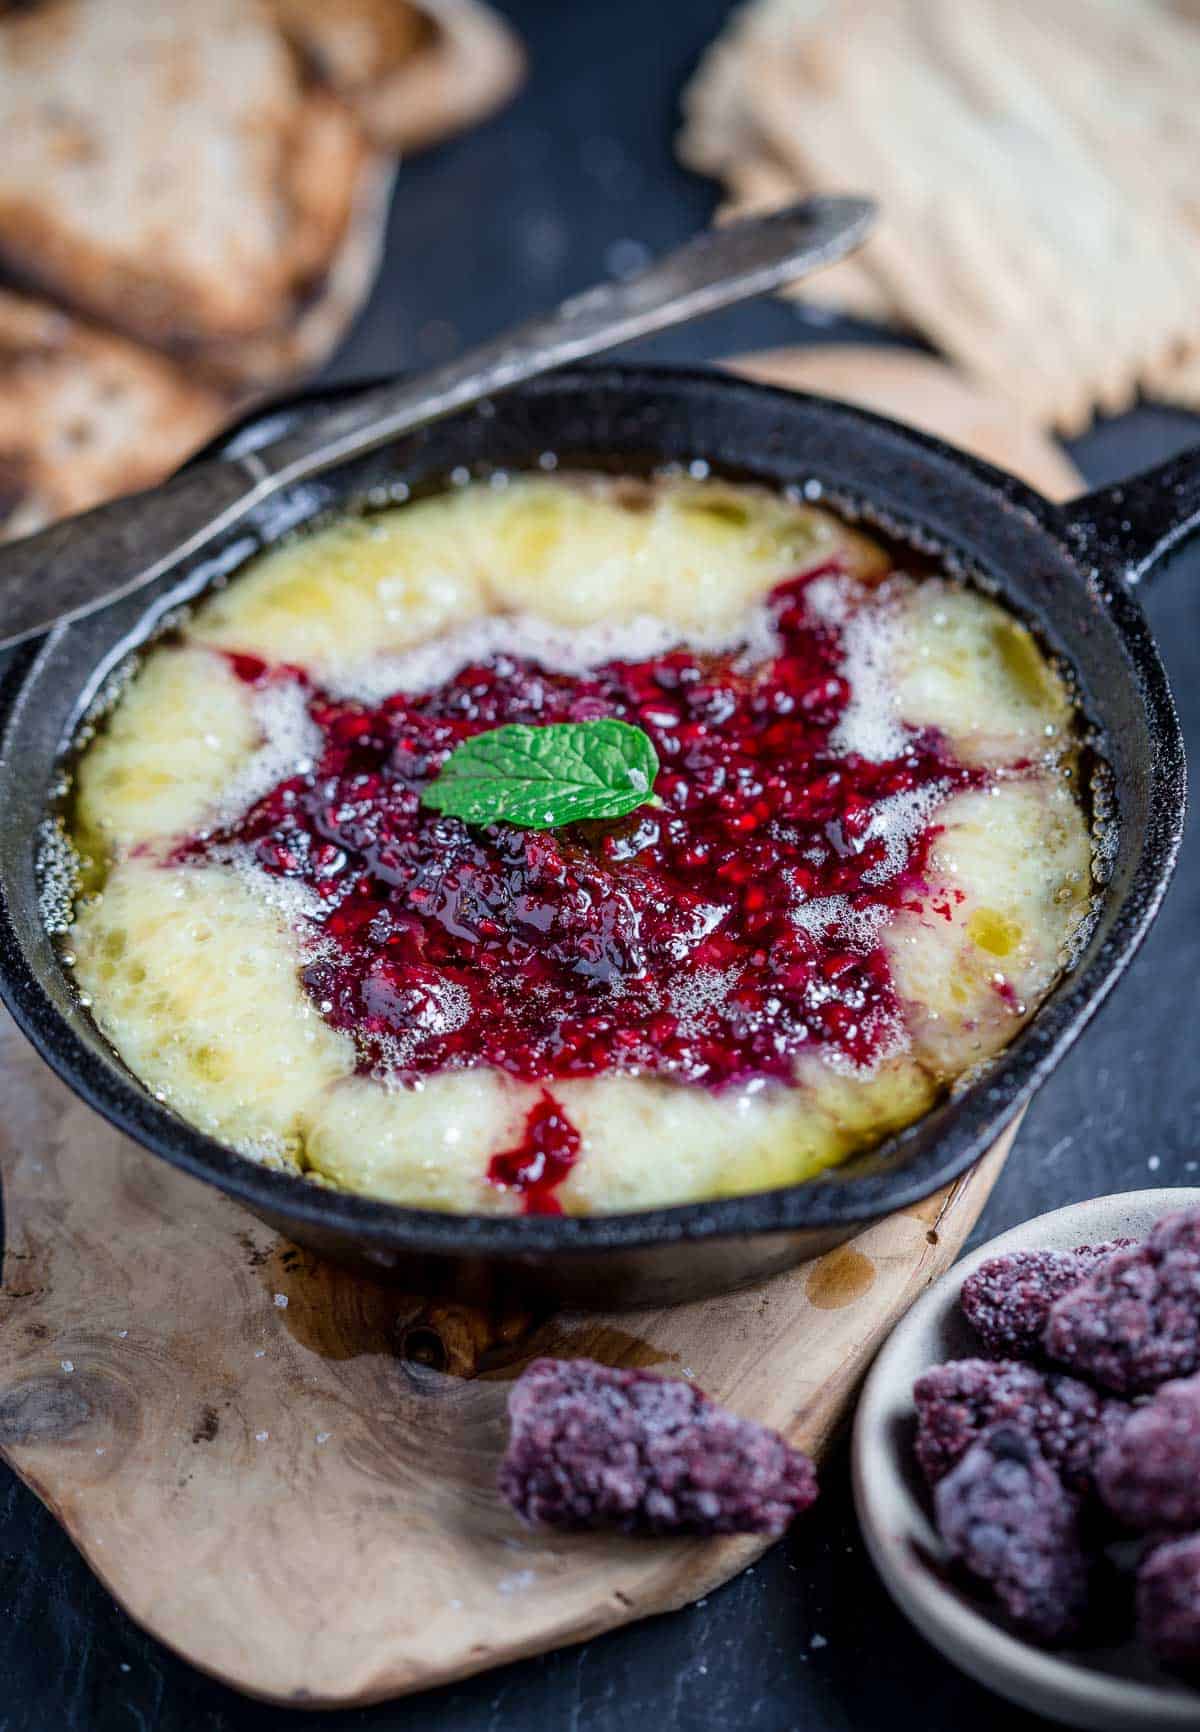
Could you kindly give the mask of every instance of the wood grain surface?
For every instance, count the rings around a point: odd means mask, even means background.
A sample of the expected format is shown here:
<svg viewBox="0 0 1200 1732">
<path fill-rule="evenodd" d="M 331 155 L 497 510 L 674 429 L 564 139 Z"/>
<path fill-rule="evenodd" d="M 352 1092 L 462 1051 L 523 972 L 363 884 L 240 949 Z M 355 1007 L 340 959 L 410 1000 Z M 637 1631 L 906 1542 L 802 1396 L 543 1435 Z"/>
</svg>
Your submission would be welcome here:
<svg viewBox="0 0 1200 1732">
<path fill-rule="evenodd" d="M 532 1353 L 562 1353 L 690 1375 L 714 1395 L 819 1453 L 887 1327 L 952 1260 L 979 1211 L 1006 1150 L 1001 1147 L 959 1185 L 759 1291 L 666 1311 L 605 1316 L 485 1317 L 367 1283 L 282 1242 L 217 1193 L 159 1163 L 100 1121 L 54 1079 L 8 1024 L 0 1048 L 6 1112 L 0 1138 L 8 1239 L 0 1314 L 0 1446 L 130 1614 L 190 1660 L 245 1690 L 276 1700 L 347 1705 L 413 1690 L 696 1599 L 760 1554 L 762 1540 L 656 1542 L 530 1534 L 494 1495 L 508 1381 Z"/>
<path fill-rule="evenodd" d="M 285 1243 L 219 1194 L 159 1162 L 103 1123 L 50 1074 L 5 1018 L 0 1029 L 0 1143 L 7 1234 L 0 1305 L 0 1451 L 63 1524 L 93 1568 L 133 1617 L 195 1664 L 249 1693 L 297 1705 L 353 1705 L 428 1686 L 691 1601 L 751 1562 L 765 1547 L 759 1539 L 654 1542 L 531 1534 L 494 1495 L 508 1382 L 531 1355 L 563 1352 L 692 1377 L 717 1398 L 821 1454 L 888 1327 L 955 1257 L 1005 1160 L 1011 1132 L 961 1182 L 759 1290 L 671 1310 L 604 1316 L 485 1315 L 356 1278 Z"/>
</svg>

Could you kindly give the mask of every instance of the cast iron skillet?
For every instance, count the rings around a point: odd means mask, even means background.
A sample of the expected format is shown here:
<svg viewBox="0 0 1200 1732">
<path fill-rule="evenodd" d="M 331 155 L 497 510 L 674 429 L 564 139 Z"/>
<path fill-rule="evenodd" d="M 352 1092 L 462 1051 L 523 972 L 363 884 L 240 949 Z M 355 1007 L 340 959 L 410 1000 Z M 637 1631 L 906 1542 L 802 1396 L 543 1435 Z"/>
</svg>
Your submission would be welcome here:
<svg viewBox="0 0 1200 1732">
<path fill-rule="evenodd" d="M 1161 662 L 1131 587 L 1200 521 L 1200 453 L 1060 510 L 1014 479 L 935 440 L 852 408 L 705 372 L 607 366 L 553 375 L 353 463 L 269 505 L 172 580 L 16 652 L 0 685 L 0 993 L 39 1052 L 80 1096 L 156 1154 L 231 1194 L 280 1232 L 320 1252 L 421 1289 L 449 1286 L 485 1298 L 493 1284 L 587 1305 L 646 1304 L 686 1299 L 761 1280 L 955 1178 L 995 1139 L 1080 1033 L 1132 957 L 1164 894 L 1182 835 L 1185 793 L 1184 745 Z M 978 1081 L 867 1156 L 804 1186 L 635 1214 L 587 1218 L 455 1217 L 328 1191 L 252 1164 L 178 1119 L 128 1073 L 78 1006 L 39 919 L 34 844 L 64 746 L 107 673 L 173 608 L 294 525 L 397 479 L 426 484 L 458 467 L 529 466 L 548 450 L 564 461 L 640 468 L 704 457 L 715 471 L 777 484 L 817 483 L 830 499 L 962 562 L 1014 606 L 1073 667 L 1112 771 L 1119 834 L 1099 920 L 1083 955 L 1017 1040 Z M 319 397 L 263 413 L 229 441 L 242 451 L 292 426 Z"/>
</svg>

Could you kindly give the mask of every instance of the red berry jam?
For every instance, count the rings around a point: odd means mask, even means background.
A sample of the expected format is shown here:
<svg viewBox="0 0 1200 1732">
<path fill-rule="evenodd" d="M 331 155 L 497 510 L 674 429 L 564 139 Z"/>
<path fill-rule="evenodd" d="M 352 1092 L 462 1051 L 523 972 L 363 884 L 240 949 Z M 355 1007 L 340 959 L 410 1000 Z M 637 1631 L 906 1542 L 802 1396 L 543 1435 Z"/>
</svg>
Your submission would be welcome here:
<svg viewBox="0 0 1200 1732">
<path fill-rule="evenodd" d="M 790 1081 L 798 1054 L 818 1050 L 860 1067 L 876 1061 L 895 1040 L 900 1011 L 878 933 L 890 910 L 922 905 L 933 808 L 944 795 L 977 781 L 934 734 L 900 729 L 896 754 L 883 761 L 836 748 L 831 738 L 852 697 L 844 666 L 843 627 L 806 602 L 808 585 L 825 570 L 780 585 L 769 599 L 775 650 L 758 660 L 680 648 L 644 661 L 613 661 L 578 676 L 505 653 L 463 668 L 431 690 L 397 693 L 376 706 L 331 695 L 296 669 L 235 657 L 235 670 L 252 684 L 301 681 L 322 745 L 311 772 L 283 781 L 232 825 L 185 845 L 183 859 L 249 857 L 263 872 L 303 883 L 326 907 L 302 980 L 326 1019 L 355 1036 L 362 1070 L 407 1082 L 448 1067 L 487 1065 L 533 1081 L 633 1071 L 714 1088 L 758 1078 Z M 503 825 L 477 829 L 420 807 L 420 792 L 466 736 L 509 722 L 541 723 L 618 716 L 650 734 L 662 765 L 652 803 L 625 819 L 534 833 Z M 574 1157 L 572 1140 L 551 1127 L 553 1104 L 537 1109 L 523 1148 L 498 1157 L 497 1181 L 535 1191 Z"/>
<path fill-rule="evenodd" d="M 524 1213 L 559 1214 L 563 1211 L 554 1194 L 576 1161 L 580 1148 L 579 1133 L 556 1100 L 544 1090 L 540 1099 L 528 1114 L 521 1143 L 512 1149 L 496 1154 L 489 1163 L 488 1178 L 494 1184 L 522 1194 Z"/>
</svg>

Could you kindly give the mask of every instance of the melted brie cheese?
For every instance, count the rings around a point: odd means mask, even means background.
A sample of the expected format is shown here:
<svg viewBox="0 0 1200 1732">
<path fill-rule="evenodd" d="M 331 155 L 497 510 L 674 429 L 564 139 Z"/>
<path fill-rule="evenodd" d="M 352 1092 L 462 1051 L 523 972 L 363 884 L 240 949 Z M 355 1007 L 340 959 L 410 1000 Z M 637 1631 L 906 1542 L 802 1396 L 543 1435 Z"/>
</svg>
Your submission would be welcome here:
<svg viewBox="0 0 1200 1732">
<path fill-rule="evenodd" d="M 1086 827 L 1068 789 L 1054 774 L 1041 773 L 955 796 L 936 815 L 940 830 L 929 861 L 934 889 L 920 913 L 900 911 L 882 935 L 897 989 L 906 1003 L 906 1020 L 913 1053 L 939 1079 L 946 1082 L 999 1051 L 1012 1037 L 1015 1017 L 1023 1020 L 1048 990 L 1066 962 L 1070 943 L 1090 909 L 1091 853 Z"/>
<path fill-rule="evenodd" d="M 93 1002 L 97 1019 L 132 1070 L 168 1105 L 206 1131 L 246 1151 L 297 1163 L 309 1115 L 329 1084 L 354 1072 L 355 1051 L 352 1039 L 328 1026 L 298 980 L 301 940 L 284 912 L 253 892 L 231 871 L 212 866 L 170 869 L 135 855 L 115 864 L 101 892 L 81 909 L 71 933 L 77 980 Z"/>
<path fill-rule="evenodd" d="M 296 1167 L 337 1186 L 423 1207 L 512 1213 L 521 1199 L 487 1181 L 489 1157 L 513 1144 L 542 1088 L 484 1068 L 434 1073 L 403 1089 L 357 1073 L 354 1040 L 327 1024 L 300 979 L 321 944 L 320 923 L 286 884 L 250 869 L 172 862 L 172 846 L 247 805 L 306 760 L 305 717 L 236 678 L 222 650 L 302 665 L 336 691 L 447 665 L 527 621 L 547 656 L 588 653 L 588 630 L 634 630 L 702 644 L 755 636 L 750 614 L 777 582 L 840 557 L 843 570 L 825 604 L 843 608 L 836 584 L 873 584 L 890 564 L 881 550 L 828 515 L 765 492 L 718 483 L 612 484 L 533 477 L 467 488 L 319 530 L 268 553 L 199 608 L 177 642 L 152 650 L 77 768 L 74 840 L 108 875 L 79 905 L 69 941 L 97 1022 L 133 1072 L 179 1114 L 253 1157 Z M 903 724 L 938 729 L 964 761 L 994 770 L 990 785 L 943 801 L 929 866 L 935 889 L 920 911 L 895 914 L 881 932 L 905 1016 L 893 1046 L 869 1074 L 837 1067 L 815 1052 L 797 1060 L 794 1087 L 763 1083 L 719 1092 L 623 1073 L 551 1084 L 581 1138 L 580 1157 L 557 1194 L 568 1212 L 626 1211 L 802 1181 L 919 1116 L 948 1084 L 1004 1047 L 1055 981 L 1091 901 L 1090 846 L 1086 822 L 1064 774 L 1073 715 L 1068 691 L 1025 628 L 976 590 L 939 579 L 887 579 L 887 628 L 847 650 L 857 709 L 846 718 L 847 750 L 865 750 Z M 896 824 L 925 824 L 930 813 L 896 811 Z"/>
<path fill-rule="evenodd" d="M 249 688 L 236 678 L 225 659 L 204 648 L 164 647 L 151 654 L 123 694 L 106 725 L 80 760 L 76 778 L 75 831 L 80 849 L 95 865 L 151 840 L 189 834 L 199 828 L 233 778 L 250 757 L 260 737 Z"/>
</svg>

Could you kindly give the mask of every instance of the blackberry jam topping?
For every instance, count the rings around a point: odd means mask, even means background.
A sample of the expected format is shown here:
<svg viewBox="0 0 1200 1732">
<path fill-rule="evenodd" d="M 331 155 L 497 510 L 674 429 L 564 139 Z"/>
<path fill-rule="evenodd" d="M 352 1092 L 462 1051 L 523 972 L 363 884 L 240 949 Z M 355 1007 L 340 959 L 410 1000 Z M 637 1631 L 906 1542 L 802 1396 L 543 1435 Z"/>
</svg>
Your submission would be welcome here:
<svg viewBox="0 0 1200 1732">
<path fill-rule="evenodd" d="M 847 638 L 862 629 L 873 602 L 836 612 L 809 605 L 812 581 L 840 582 L 828 567 L 778 586 L 767 603 L 770 651 L 712 653 L 683 648 L 567 674 L 505 651 L 458 669 L 421 691 L 399 690 L 378 703 L 331 694 L 295 668 L 234 656 L 236 674 L 260 689 L 298 687 L 319 741 L 310 771 L 281 782 L 229 825 L 184 844 L 175 861 L 238 859 L 300 887 L 320 917 L 303 984 L 329 1023 L 354 1035 L 362 1071 L 407 1083 L 448 1067 L 488 1065 L 530 1081 L 636 1071 L 716 1088 L 757 1078 L 791 1081 L 797 1056 L 808 1049 L 865 1068 L 897 1042 L 901 1012 L 878 933 L 895 909 L 925 906 L 925 864 L 939 803 L 982 776 L 954 759 L 939 736 L 894 724 L 862 727 L 866 690 L 855 692 Z M 502 724 L 577 721 L 608 716 L 631 722 L 649 734 L 662 765 L 651 801 L 625 819 L 533 832 L 499 824 L 480 829 L 420 807 L 419 795 L 464 738 Z M 523 1187 L 530 1208 L 547 1204 L 549 1172 L 564 1173 L 576 1150 L 552 1107 L 536 1107 L 523 1146 L 497 1158 L 496 1182 Z"/>
<path fill-rule="evenodd" d="M 579 1155 L 580 1136 L 557 1101 L 544 1091 L 539 1101 L 528 1113 L 520 1145 L 492 1156 L 487 1175 L 492 1183 L 522 1194 L 524 1213 L 557 1214 L 563 1212 L 554 1194 Z"/>
</svg>

